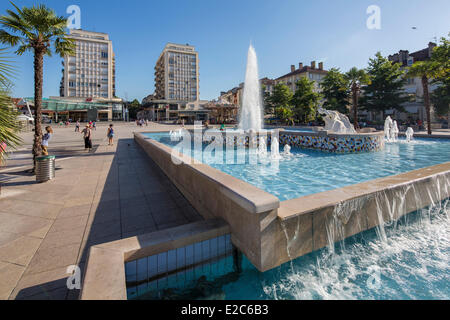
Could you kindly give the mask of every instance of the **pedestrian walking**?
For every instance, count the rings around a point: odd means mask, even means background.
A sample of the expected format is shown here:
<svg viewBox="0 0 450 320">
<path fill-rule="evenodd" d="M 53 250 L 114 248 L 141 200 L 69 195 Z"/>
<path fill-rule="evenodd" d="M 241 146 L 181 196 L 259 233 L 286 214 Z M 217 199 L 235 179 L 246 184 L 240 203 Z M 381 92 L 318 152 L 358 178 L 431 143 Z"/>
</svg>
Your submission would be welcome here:
<svg viewBox="0 0 450 320">
<path fill-rule="evenodd" d="M 85 128 L 82 132 L 84 138 L 85 146 L 85 151 L 86 149 L 89 153 L 91 151 L 92 147 L 92 132 L 90 127 L 88 123 Z"/>
<path fill-rule="evenodd" d="M 80 122 L 78 121 L 77 120 L 75 128 L 75 132 L 80 132 Z"/>
<path fill-rule="evenodd" d="M 107 136 L 109 141 L 108 145 L 111 146 L 113 145 L 114 141 L 113 142 L 114 136 L 114 131 L 113 124 L 110 124 L 110 125 L 107 131 Z"/>
</svg>

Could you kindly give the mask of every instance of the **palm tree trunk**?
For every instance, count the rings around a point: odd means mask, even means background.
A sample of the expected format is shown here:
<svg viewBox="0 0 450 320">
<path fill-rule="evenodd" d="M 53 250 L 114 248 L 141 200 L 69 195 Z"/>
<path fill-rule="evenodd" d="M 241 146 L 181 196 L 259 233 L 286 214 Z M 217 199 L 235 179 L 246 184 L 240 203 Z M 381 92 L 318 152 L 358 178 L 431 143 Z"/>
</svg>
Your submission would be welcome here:
<svg viewBox="0 0 450 320">
<path fill-rule="evenodd" d="M 352 89 L 353 110 L 354 116 L 354 126 L 355 130 L 358 129 L 359 129 L 358 118 L 358 89 L 355 85 Z"/>
<path fill-rule="evenodd" d="M 428 134 L 430 135 L 432 134 L 431 125 L 431 114 L 430 101 L 428 85 L 428 77 L 424 75 L 423 77 L 422 75 L 423 94 L 426 111 L 427 117 L 427 124 Z"/>
<path fill-rule="evenodd" d="M 42 146 L 41 148 L 42 134 L 41 122 L 42 116 L 42 109 L 43 75 L 43 65 L 44 49 L 40 48 L 35 48 L 34 53 L 34 82 L 35 86 L 34 91 L 35 118 L 34 120 L 35 124 L 35 128 L 33 150 L 33 170 L 34 172 L 36 162 L 35 160 L 38 156 L 42 155 Z"/>
</svg>

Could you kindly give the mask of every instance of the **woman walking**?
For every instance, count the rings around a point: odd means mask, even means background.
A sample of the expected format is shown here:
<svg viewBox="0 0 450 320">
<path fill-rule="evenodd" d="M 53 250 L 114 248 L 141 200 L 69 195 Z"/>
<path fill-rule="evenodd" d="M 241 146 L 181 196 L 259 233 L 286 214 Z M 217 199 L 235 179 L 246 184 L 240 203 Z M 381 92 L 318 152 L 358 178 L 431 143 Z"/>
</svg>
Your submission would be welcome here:
<svg viewBox="0 0 450 320">
<path fill-rule="evenodd" d="M 89 152 L 91 151 L 92 147 L 92 143 L 91 136 L 92 132 L 90 126 L 88 125 L 87 124 L 85 128 L 81 133 L 84 135 L 85 149 L 86 150 Z"/>
<path fill-rule="evenodd" d="M 110 125 L 107 131 L 107 136 L 109 140 L 109 141 L 108 145 L 110 146 L 114 145 L 113 144 L 114 133 L 113 124 L 110 124 Z"/>
<path fill-rule="evenodd" d="M 80 122 L 78 121 L 77 120 L 75 128 L 75 132 L 80 132 Z"/>
<path fill-rule="evenodd" d="M 46 156 L 48 155 L 48 146 L 49 140 L 50 140 L 53 133 L 51 126 L 48 126 L 45 128 L 46 132 L 43 136 L 41 146 L 43 155 Z"/>
</svg>

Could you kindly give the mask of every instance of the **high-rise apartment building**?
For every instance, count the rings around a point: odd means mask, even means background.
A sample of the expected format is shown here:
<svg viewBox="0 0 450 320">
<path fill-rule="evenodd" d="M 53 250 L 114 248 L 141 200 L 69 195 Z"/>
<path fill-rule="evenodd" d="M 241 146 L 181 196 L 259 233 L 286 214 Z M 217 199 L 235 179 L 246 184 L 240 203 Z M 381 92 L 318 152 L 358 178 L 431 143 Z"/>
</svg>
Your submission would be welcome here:
<svg viewBox="0 0 450 320">
<path fill-rule="evenodd" d="M 168 43 L 158 58 L 155 68 L 155 99 L 162 100 L 170 100 L 191 102 L 199 100 L 199 75 L 198 54 L 193 46 Z"/>
<path fill-rule="evenodd" d="M 76 46 L 76 56 L 65 56 L 64 61 L 63 77 L 60 88 L 60 96 L 64 97 L 89 98 L 100 98 L 111 99 L 115 97 L 115 59 L 113 51 L 112 42 L 107 34 L 76 29 L 71 29 L 69 37 L 75 40 Z"/>
</svg>

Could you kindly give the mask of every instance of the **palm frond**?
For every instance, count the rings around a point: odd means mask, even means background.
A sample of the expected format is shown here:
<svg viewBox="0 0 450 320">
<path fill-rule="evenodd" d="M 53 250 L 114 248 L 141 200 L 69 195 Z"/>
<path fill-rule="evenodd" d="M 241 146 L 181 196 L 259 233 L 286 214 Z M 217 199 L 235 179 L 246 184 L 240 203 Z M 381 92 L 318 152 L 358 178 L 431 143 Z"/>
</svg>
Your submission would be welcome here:
<svg viewBox="0 0 450 320">
<path fill-rule="evenodd" d="M 0 89 L 4 90 L 10 87 L 11 83 L 11 79 L 15 77 L 16 71 L 16 70 L 12 65 L 12 59 L 7 56 L 7 54 L 6 49 L 2 48 L 0 48 Z"/>
<path fill-rule="evenodd" d="M 14 73 L 14 69 L 11 65 L 11 60 L 6 55 L 5 49 L 0 49 L 0 163 L 3 163 L 7 155 L 6 151 L 10 149 L 15 149 L 22 142 L 18 134 L 20 127 L 17 118 L 18 113 L 14 110 L 11 98 L 9 96 L 9 89 L 12 84 L 10 78 Z"/>
</svg>

